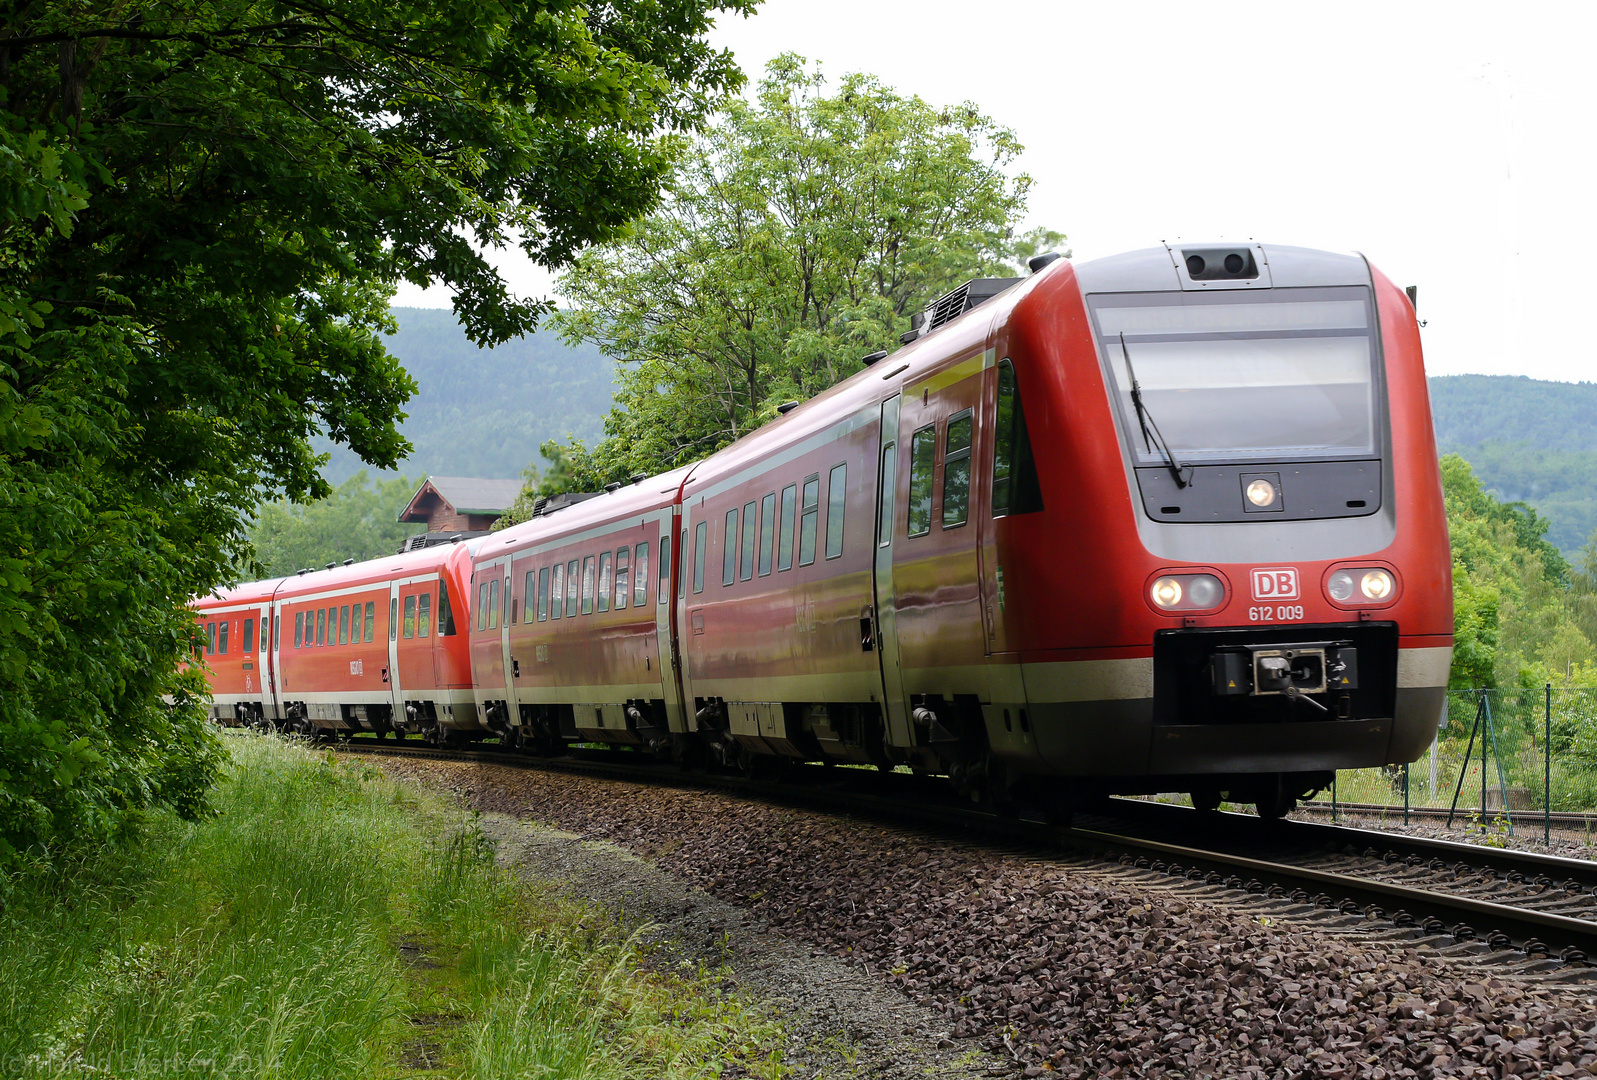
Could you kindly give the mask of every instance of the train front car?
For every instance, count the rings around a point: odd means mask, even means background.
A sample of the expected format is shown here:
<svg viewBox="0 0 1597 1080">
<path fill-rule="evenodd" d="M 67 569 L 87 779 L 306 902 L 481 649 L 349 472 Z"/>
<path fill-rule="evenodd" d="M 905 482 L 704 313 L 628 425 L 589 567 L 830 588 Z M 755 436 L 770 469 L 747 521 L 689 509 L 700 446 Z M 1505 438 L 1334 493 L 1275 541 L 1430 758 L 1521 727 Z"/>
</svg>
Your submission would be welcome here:
<svg viewBox="0 0 1597 1080">
<path fill-rule="evenodd" d="M 1418 330 L 1409 298 L 1359 256 L 1263 245 L 1174 245 L 1078 264 L 1058 263 L 1036 276 L 994 327 L 995 355 L 1010 358 L 1014 392 L 1031 452 L 1000 463 L 995 536 L 999 636 L 1021 663 L 1030 731 L 1022 741 L 991 727 L 996 749 L 1020 772 L 1078 777 L 1085 790 L 1192 792 L 1196 806 L 1247 800 L 1271 817 L 1330 781 L 1333 770 L 1413 761 L 1433 739 L 1443 704 L 1453 644 L 1449 547 Z"/>
</svg>

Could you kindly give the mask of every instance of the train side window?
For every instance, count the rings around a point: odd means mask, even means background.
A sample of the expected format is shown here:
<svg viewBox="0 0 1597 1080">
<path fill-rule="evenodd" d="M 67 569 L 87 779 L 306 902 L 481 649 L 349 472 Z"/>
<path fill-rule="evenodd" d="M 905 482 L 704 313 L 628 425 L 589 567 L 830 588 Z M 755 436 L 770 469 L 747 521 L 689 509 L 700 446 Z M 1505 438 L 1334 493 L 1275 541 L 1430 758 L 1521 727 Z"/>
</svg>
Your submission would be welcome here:
<svg viewBox="0 0 1597 1080">
<path fill-rule="evenodd" d="M 796 508 L 797 485 L 793 484 L 783 489 L 781 493 L 781 511 L 778 531 L 777 569 L 781 572 L 792 568 L 793 562 L 793 550 Z"/>
<path fill-rule="evenodd" d="M 326 609 L 322 608 L 318 608 L 316 612 L 317 618 L 317 629 L 316 642 L 317 646 L 324 646 L 326 642 Z"/>
<path fill-rule="evenodd" d="M 228 651 L 229 629 L 230 631 L 231 620 L 225 620 L 219 623 L 219 645 L 218 652 L 222 655 L 226 655 Z"/>
<path fill-rule="evenodd" d="M 526 573 L 524 583 L 525 606 L 522 622 L 528 624 L 534 622 L 534 615 L 538 597 L 537 582 L 537 572 L 529 569 Z M 441 609 L 440 618 L 443 614 Z"/>
<path fill-rule="evenodd" d="M 281 616 L 273 614 L 272 619 L 272 627 L 271 646 L 273 650 L 277 650 L 279 646 L 281 622 Z"/>
<path fill-rule="evenodd" d="M 548 617 L 550 585 L 550 570 L 547 566 L 538 570 L 536 621 L 541 622 L 546 621 Z"/>
<path fill-rule="evenodd" d="M 422 638 L 427 638 L 431 636 L 431 605 L 432 595 L 430 589 L 418 596 L 417 637 Z"/>
<path fill-rule="evenodd" d="M 305 618 L 305 612 L 295 612 L 294 648 L 297 649 L 303 647 L 305 640 L 304 630 Z"/>
<path fill-rule="evenodd" d="M 375 601 L 368 601 L 365 605 L 365 621 L 364 642 L 370 643 L 374 640 L 375 630 Z"/>
<path fill-rule="evenodd" d="M 1040 486 L 1032 454 L 1013 364 L 1007 357 L 999 363 L 994 439 L 992 512 L 995 517 L 1039 511 L 1043 508 Z"/>
<path fill-rule="evenodd" d="M 566 574 L 566 593 L 565 616 L 574 618 L 578 612 L 579 594 L 578 563 L 576 559 L 568 560 Z"/>
<path fill-rule="evenodd" d="M 585 615 L 594 612 L 594 556 L 586 556 L 583 560 L 581 604 L 581 613 Z"/>
<path fill-rule="evenodd" d="M 363 613 L 361 604 L 357 602 L 352 606 L 351 615 L 351 631 L 350 640 L 354 643 L 359 643 L 362 637 L 363 623 Z"/>
<path fill-rule="evenodd" d="M 551 572 L 551 586 L 550 591 L 552 599 L 550 610 L 550 618 L 558 620 L 562 617 L 563 609 L 564 581 L 564 566 L 560 563 L 555 563 Z"/>
<path fill-rule="evenodd" d="M 481 632 L 487 628 L 488 600 L 488 584 L 485 580 L 479 585 L 476 624 L 476 629 Z"/>
<path fill-rule="evenodd" d="M 337 644 L 337 628 L 338 610 L 336 606 L 330 606 L 328 609 L 328 627 L 327 644 L 330 646 Z"/>
<path fill-rule="evenodd" d="M 397 598 L 391 598 L 390 604 L 389 619 L 390 641 L 397 641 L 399 624 L 398 613 L 398 602 Z"/>
<path fill-rule="evenodd" d="M 743 506 L 742 541 L 739 569 L 739 580 L 750 580 L 754 573 L 754 559 L 756 547 L 758 522 L 756 514 L 756 502 L 750 501 Z"/>
<path fill-rule="evenodd" d="M 944 462 L 942 528 L 947 529 L 961 526 L 967 522 L 970 491 L 971 459 L 973 419 L 971 411 L 967 410 L 950 418 L 946 431 Z"/>
<path fill-rule="evenodd" d="M 625 609 L 628 605 L 631 583 L 631 550 L 627 547 L 620 547 L 615 554 L 614 605 L 616 610 Z"/>
<path fill-rule="evenodd" d="M 598 585 L 595 599 L 597 610 L 602 613 L 608 611 L 613 584 L 612 577 L 612 555 L 610 551 L 600 552 L 598 567 Z"/>
<path fill-rule="evenodd" d="M 726 512 L 723 542 L 723 586 L 731 586 L 735 579 L 738 530 L 738 509 L 734 508 Z"/>
<path fill-rule="evenodd" d="M 216 628 L 216 624 L 213 622 L 207 624 L 206 630 L 207 640 L 205 651 L 207 655 L 215 655 L 217 634 Z"/>
<path fill-rule="evenodd" d="M 442 637 L 455 635 L 454 618 L 446 580 L 439 578 L 439 598 L 437 618 L 438 635 Z"/>
<path fill-rule="evenodd" d="M 243 639 L 242 652 L 247 655 L 255 652 L 255 623 L 253 618 L 246 618 L 243 625 Z"/>
<path fill-rule="evenodd" d="M 936 425 L 932 424 L 917 430 L 912 437 L 909 492 L 908 497 L 908 536 L 913 537 L 928 535 L 930 528 L 936 447 Z"/>
<path fill-rule="evenodd" d="M 497 629 L 499 625 L 500 591 L 500 582 L 497 576 L 489 583 L 488 620 L 488 629 Z"/>
<path fill-rule="evenodd" d="M 349 644 L 350 618 L 350 609 L 348 605 L 343 605 L 340 610 L 339 644 Z"/>
<path fill-rule="evenodd" d="M 634 608 L 646 605 L 649 580 L 650 558 L 650 543 L 641 541 L 636 547 L 633 574 L 633 592 L 632 601 Z M 661 570 L 669 567 L 669 536 L 661 537 L 662 551 Z M 658 591 L 660 596 L 664 597 L 668 591 L 668 583 L 662 580 L 662 586 Z"/>
<path fill-rule="evenodd" d="M 705 522 L 699 522 L 695 528 L 694 554 L 693 593 L 698 594 L 703 592 L 706 537 L 707 530 Z"/>
<path fill-rule="evenodd" d="M 761 501 L 760 517 L 759 576 L 768 576 L 772 571 L 772 563 L 774 543 L 776 494 L 772 492 L 764 496 Z"/>
<path fill-rule="evenodd" d="M 415 638 L 416 620 L 416 595 L 408 595 L 403 598 L 404 609 L 403 626 L 403 636 L 406 640 Z"/>
<path fill-rule="evenodd" d="M 883 447 L 881 457 L 881 470 L 879 478 L 880 494 L 878 513 L 878 547 L 887 547 L 891 545 L 893 532 L 893 517 L 896 482 L 896 441 L 889 441 Z"/>
<path fill-rule="evenodd" d="M 839 557 L 843 550 L 845 508 L 846 504 L 846 476 L 847 468 L 846 463 L 836 466 L 830 471 L 828 485 L 828 504 L 826 554 L 827 559 Z"/>
<path fill-rule="evenodd" d="M 802 511 L 800 521 L 799 566 L 811 565 L 815 561 L 819 499 L 819 477 L 816 473 L 804 481 Z"/>
</svg>

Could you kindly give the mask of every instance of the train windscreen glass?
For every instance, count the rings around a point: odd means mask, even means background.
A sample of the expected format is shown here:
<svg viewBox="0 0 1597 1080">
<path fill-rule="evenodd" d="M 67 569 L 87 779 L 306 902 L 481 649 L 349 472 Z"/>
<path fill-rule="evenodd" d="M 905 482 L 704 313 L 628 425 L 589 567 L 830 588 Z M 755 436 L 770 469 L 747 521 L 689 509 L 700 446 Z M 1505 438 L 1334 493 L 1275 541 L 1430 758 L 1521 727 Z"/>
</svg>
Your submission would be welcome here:
<svg viewBox="0 0 1597 1080">
<path fill-rule="evenodd" d="M 1092 299 L 1100 346 L 1109 363 L 1138 466 L 1164 463 L 1157 441 L 1142 436 L 1145 423 L 1155 423 L 1178 458 L 1195 463 L 1245 459 L 1309 459 L 1375 457 L 1376 405 L 1372 327 L 1368 289 L 1288 289 L 1262 293 L 1102 295 Z M 1141 414 L 1132 396 L 1133 377 L 1141 390 Z"/>
</svg>

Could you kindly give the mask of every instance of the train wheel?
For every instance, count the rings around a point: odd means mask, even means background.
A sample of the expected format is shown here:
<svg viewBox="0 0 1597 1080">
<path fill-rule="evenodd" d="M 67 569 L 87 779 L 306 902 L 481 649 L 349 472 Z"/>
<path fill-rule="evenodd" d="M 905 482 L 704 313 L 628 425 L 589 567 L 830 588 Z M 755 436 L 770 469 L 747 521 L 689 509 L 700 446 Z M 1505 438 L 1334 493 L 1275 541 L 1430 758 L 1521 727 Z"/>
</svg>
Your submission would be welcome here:
<svg viewBox="0 0 1597 1080">
<path fill-rule="evenodd" d="M 1255 803 L 1258 816 L 1265 821 L 1274 821 L 1283 818 L 1297 806 L 1296 790 L 1288 786 L 1286 777 L 1277 775 L 1266 779 L 1259 791 L 1260 796 Z"/>
<path fill-rule="evenodd" d="M 1221 802 L 1221 792 L 1218 787 L 1196 789 L 1190 793 L 1192 804 L 1195 809 L 1201 812 L 1210 813 L 1217 811 Z"/>
</svg>

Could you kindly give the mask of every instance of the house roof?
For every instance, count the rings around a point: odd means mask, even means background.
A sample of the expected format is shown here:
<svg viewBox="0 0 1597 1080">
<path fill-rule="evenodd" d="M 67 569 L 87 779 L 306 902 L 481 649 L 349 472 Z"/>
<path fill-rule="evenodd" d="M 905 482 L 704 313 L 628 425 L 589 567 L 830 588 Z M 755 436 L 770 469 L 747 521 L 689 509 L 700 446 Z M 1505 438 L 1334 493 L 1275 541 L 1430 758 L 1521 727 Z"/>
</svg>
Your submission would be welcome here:
<svg viewBox="0 0 1597 1080">
<path fill-rule="evenodd" d="M 426 521 L 428 516 L 418 507 L 429 491 L 460 514 L 499 515 L 515 501 L 523 486 L 521 479 L 494 479 L 430 476 L 425 479 L 398 516 L 399 522 Z"/>
</svg>

